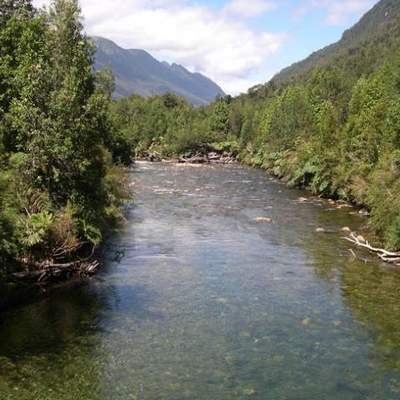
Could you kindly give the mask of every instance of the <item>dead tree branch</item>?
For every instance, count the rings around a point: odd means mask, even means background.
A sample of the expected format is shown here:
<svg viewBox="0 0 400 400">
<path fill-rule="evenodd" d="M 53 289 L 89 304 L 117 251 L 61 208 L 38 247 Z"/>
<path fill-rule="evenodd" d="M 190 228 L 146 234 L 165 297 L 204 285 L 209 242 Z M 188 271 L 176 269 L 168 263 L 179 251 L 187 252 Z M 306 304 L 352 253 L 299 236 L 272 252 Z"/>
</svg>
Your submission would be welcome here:
<svg viewBox="0 0 400 400">
<path fill-rule="evenodd" d="M 364 248 L 373 253 L 377 254 L 379 258 L 386 262 L 391 264 L 400 265 L 400 252 L 394 252 L 388 251 L 384 249 L 375 247 L 370 244 L 366 239 L 361 236 L 357 236 L 353 231 L 349 237 L 344 237 L 344 239 L 356 245 L 356 246 Z"/>
</svg>

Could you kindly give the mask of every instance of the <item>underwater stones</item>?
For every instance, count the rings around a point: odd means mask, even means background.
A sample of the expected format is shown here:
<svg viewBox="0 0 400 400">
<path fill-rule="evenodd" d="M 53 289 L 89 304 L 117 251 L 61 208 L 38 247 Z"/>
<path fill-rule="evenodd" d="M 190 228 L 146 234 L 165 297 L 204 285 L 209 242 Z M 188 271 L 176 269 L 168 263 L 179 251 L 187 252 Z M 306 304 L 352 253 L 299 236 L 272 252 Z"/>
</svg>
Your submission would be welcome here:
<svg viewBox="0 0 400 400">
<path fill-rule="evenodd" d="M 320 227 L 316 229 L 316 232 L 319 233 L 324 233 L 327 231 L 323 228 Z"/>
<path fill-rule="evenodd" d="M 7 370 L 12 370 L 16 369 L 16 364 L 9 359 L 10 358 L 4 357 L 0 357 L 0 365 L 3 370 L 9 369 Z"/>
<path fill-rule="evenodd" d="M 227 363 L 229 366 L 233 366 L 237 364 L 238 362 L 237 358 L 235 356 L 231 355 L 227 355 L 225 358 L 226 365 Z"/>
<path fill-rule="evenodd" d="M 283 363 L 285 359 L 284 356 L 280 355 L 276 355 L 272 357 L 271 360 L 274 364 L 281 364 Z"/>
<path fill-rule="evenodd" d="M 256 391 L 254 388 L 247 388 L 243 390 L 243 395 L 248 396 L 252 396 L 256 395 L 257 392 Z"/>
</svg>

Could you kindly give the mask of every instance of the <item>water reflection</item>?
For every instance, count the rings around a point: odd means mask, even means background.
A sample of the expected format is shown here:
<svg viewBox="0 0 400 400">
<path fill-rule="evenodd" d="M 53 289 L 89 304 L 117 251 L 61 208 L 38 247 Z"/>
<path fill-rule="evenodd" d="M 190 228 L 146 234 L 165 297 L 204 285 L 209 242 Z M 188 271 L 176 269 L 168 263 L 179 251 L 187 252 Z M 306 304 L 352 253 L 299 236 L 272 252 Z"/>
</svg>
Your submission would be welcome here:
<svg viewBox="0 0 400 400">
<path fill-rule="evenodd" d="M 102 274 L 89 284 L 4 314 L 0 327 L 0 398 L 13 399 L 171 399 L 225 400 L 230 399 L 377 399 L 398 399 L 400 395 L 399 350 L 400 307 L 398 271 L 352 260 L 339 232 L 343 226 L 357 228 L 365 222 L 361 218 L 317 201 L 300 204 L 296 201 L 303 193 L 288 189 L 259 171 L 237 167 L 190 167 L 142 164 L 132 176 L 137 188 L 136 205 L 130 212 L 126 229 L 112 242 L 109 260 Z M 321 226 L 331 233 L 317 234 L 314 229 Z"/>
</svg>

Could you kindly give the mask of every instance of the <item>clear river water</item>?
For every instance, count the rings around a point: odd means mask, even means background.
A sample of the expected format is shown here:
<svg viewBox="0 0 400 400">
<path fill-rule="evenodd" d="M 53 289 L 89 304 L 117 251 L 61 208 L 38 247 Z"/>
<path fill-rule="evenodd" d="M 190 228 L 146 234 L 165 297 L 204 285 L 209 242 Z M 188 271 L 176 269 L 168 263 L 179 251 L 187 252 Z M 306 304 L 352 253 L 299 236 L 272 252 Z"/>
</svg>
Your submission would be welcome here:
<svg viewBox="0 0 400 400">
<path fill-rule="evenodd" d="M 383 265 L 356 248 L 357 260 L 349 252 L 350 244 L 342 239 L 344 226 L 359 230 L 367 222 L 356 210 L 334 207 L 328 202 L 309 197 L 305 202 L 304 192 L 288 188 L 259 170 L 237 166 L 186 166 L 140 163 L 130 174 L 135 193 L 135 204 L 128 210 L 126 226 L 107 244 L 103 271 L 85 284 L 65 288 L 52 295 L 0 314 L 0 400 L 219 400 L 251 399 L 264 400 L 400 400 L 400 270 Z"/>
</svg>

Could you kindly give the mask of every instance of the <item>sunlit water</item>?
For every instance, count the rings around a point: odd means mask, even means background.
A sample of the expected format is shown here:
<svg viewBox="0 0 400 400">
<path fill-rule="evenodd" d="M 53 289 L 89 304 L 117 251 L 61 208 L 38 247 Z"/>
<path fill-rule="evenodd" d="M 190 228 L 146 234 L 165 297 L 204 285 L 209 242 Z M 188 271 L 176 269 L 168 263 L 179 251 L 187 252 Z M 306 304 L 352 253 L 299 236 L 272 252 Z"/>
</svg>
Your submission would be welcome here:
<svg viewBox="0 0 400 400">
<path fill-rule="evenodd" d="M 129 212 L 125 230 L 110 243 L 102 273 L 82 287 L 66 289 L 46 299 L 9 311 L 0 318 L 0 400 L 7 400 L 120 400 L 216 400 L 245 399 L 280 400 L 400 400 L 400 272 L 378 263 L 354 260 L 340 230 L 345 225 L 357 230 L 366 220 L 347 209 L 333 209 L 328 203 L 315 201 L 297 202 L 305 194 L 274 181 L 261 171 L 236 166 L 222 167 L 198 167 L 155 164 L 140 164 L 130 175 L 135 185 L 135 205 Z M 258 216 L 272 218 L 272 222 L 257 221 Z M 328 233 L 316 233 L 317 227 L 323 227 Z M 359 257 L 369 257 L 357 250 Z"/>
</svg>

